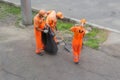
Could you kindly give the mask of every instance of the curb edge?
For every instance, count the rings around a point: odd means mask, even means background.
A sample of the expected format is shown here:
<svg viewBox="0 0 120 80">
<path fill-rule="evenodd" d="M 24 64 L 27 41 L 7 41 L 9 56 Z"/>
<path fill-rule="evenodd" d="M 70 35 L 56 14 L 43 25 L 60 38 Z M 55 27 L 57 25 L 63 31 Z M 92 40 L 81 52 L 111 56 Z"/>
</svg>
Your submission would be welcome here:
<svg viewBox="0 0 120 80">
<path fill-rule="evenodd" d="M 95 24 L 96 23 L 87 22 L 86 24 L 90 25 L 94 27 L 107 30 L 113 32 L 120 33 L 120 31 L 115 29 L 109 28 L 99 25 Z M 65 16 L 64 20 L 75 23 L 79 23 L 79 19 L 72 18 Z M 9 1 L 1 0 L 0 1 L 0 2 L 9 3 L 7 4 L 13 5 L 17 7 L 21 7 L 19 6 L 21 5 L 13 3 Z M 33 7 L 32 6 L 32 11 L 39 11 Z"/>
</svg>

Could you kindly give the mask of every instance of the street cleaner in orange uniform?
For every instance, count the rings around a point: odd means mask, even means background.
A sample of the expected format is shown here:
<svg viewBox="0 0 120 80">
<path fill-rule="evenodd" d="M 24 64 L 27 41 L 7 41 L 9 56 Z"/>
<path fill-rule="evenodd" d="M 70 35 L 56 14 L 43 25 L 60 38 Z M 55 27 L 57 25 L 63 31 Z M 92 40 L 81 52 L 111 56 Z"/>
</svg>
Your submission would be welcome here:
<svg viewBox="0 0 120 80">
<path fill-rule="evenodd" d="M 44 18 L 47 14 L 48 13 L 44 10 L 40 10 L 36 16 L 34 18 L 34 31 L 36 43 L 36 51 L 35 49 L 36 54 L 44 55 L 41 53 L 44 48 L 44 46 L 42 40 L 42 31 L 46 33 L 48 31 L 43 30 L 45 26 L 45 22 Z"/>
<path fill-rule="evenodd" d="M 70 29 L 74 34 L 72 42 L 73 58 L 73 60 L 75 64 L 78 64 L 79 62 L 81 51 L 83 40 L 85 33 L 84 24 L 85 26 L 86 21 L 87 20 L 83 19 L 81 20 L 80 21 L 81 25 L 79 26 L 74 26 L 70 28 L 72 29 Z"/>
<path fill-rule="evenodd" d="M 48 10 L 48 15 L 46 19 L 46 25 L 47 25 L 51 28 L 54 33 L 56 32 L 54 31 L 57 31 L 56 25 L 57 23 L 57 19 L 63 19 L 64 17 L 62 13 L 63 12 L 57 12 L 57 13 L 53 10 L 49 11 Z M 58 42 L 56 38 L 56 36 L 54 36 L 54 39 L 57 44 Z"/>
</svg>

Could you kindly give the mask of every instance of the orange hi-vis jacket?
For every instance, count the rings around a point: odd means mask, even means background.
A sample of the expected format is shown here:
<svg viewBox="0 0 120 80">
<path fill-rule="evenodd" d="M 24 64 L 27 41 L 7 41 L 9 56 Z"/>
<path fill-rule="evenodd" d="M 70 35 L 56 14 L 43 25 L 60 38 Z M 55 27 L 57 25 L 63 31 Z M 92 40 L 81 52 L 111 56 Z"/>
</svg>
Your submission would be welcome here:
<svg viewBox="0 0 120 80">
<path fill-rule="evenodd" d="M 83 38 L 85 34 L 85 29 L 81 26 L 73 26 L 70 30 L 74 33 L 72 43 L 73 54 L 73 58 L 74 62 L 78 62 L 79 60 L 79 58 L 82 46 Z"/>
<path fill-rule="evenodd" d="M 57 21 L 56 12 L 54 10 L 52 11 L 51 12 L 47 17 L 46 20 L 46 24 L 50 26 L 53 32 L 55 30 Z"/>
<path fill-rule="evenodd" d="M 56 13 L 54 10 L 52 11 L 51 12 L 47 17 L 46 20 L 46 24 L 50 26 L 53 32 L 55 32 L 57 20 Z M 58 41 L 56 37 L 55 35 L 54 38 L 54 39 L 57 44 Z"/>
<path fill-rule="evenodd" d="M 36 42 L 36 53 L 39 53 L 44 47 L 43 43 L 42 42 L 42 32 L 37 30 L 36 28 L 38 27 L 39 28 L 42 30 L 43 30 L 45 25 L 45 21 L 39 17 L 39 14 L 37 14 L 34 18 L 34 31 Z"/>
</svg>

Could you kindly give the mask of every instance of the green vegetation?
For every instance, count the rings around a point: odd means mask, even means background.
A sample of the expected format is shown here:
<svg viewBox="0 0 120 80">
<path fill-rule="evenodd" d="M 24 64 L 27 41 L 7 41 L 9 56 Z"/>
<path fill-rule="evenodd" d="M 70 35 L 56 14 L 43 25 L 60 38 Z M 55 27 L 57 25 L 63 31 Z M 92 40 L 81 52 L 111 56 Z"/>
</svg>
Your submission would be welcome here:
<svg viewBox="0 0 120 80">
<path fill-rule="evenodd" d="M 60 20 L 58 20 L 57 25 L 58 30 L 69 30 L 71 26 L 72 28 L 73 24 L 69 22 L 64 22 Z"/>
<path fill-rule="evenodd" d="M 108 31 L 101 29 L 96 28 L 92 28 L 92 32 L 91 30 L 88 34 L 85 35 L 85 39 L 84 43 L 85 45 L 95 49 L 98 49 L 100 44 L 104 42 L 107 38 L 108 34 Z"/>
<path fill-rule="evenodd" d="M 15 23 L 15 25 L 19 25 L 18 24 L 21 19 L 21 11 L 19 7 L 16 7 L 12 5 L 10 5 L 6 3 L 0 2 L 0 19 L 5 19 L 5 21 L 8 15 L 9 17 L 14 16 L 16 18 Z"/>
<path fill-rule="evenodd" d="M 1 1 L 0 6 L 0 10 L 1 14 L 0 12 L 0 18 L 3 18 L 4 15 L 4 17 L 10 14 L 17 15 L 21 14 L 20 13 L 20 8 L 12 6 L 13 5 L 9 5 L 5 3 L 3 3 Z"/>
<path fill-rule="evenodd" d="M 104 42 L 107 38 L 108 34 L 108 31 L 96 28 L 92 28 L 92 32 L 91 30 L 87 35 L 86 33 L 84 43 L 86 46 L 92 47 L 90 48 L 98 49 L 99 45 Z M 22 18 L 21 17 L 21 11 L 19 7 L 16 7 L 12 5 L 8 5 L 10 4 L 0 2 L 0 19 L 4 19 L 7 20 L 5 19 L 7 16 L 14 15 L 11 17 L 15 16 L 16 20 L 15 19 L 15 24 L 17 27 Z M 64 34 L 71 34 L 70 30 L 69 32 L 70 27 L 71 27 L 75 24 L 72 23 L 59 20 L 58 19 L 57 26 L 58 30 L 60 31 Z M 35 10 L 33 13 L 33 18 L 37 13 Z M 86 24 L 86 28 L 91 26 L 87 25 Z M 62 36 L 64 36 L 63 34 Z"/>
<path fill-rule="evenodd" d="M 12 15 L 16 17 L 15 25 L 18 26 L 20 21 L 22 20 L 21 11 L 20 7 L 15 7 L 14 5 L 5 3 L 4 2 L 0 2 L 0 19 L 4 19 L 8 16 Z M 37 13 L 35 12 L 33 12 L 33 16 L 32 17 Z"/>
</svg>

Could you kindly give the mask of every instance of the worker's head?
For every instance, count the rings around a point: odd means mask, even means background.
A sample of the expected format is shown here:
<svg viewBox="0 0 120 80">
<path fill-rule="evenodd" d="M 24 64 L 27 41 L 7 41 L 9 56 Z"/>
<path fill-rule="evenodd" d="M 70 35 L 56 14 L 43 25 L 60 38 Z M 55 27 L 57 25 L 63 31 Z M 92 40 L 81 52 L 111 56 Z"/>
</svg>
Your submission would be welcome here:
<svg viewBox="0 0 120 80">
<path fill-rule="evenodd" d="M 40 10 L 39 13 L 39 17 L 42 18 L 47 16 L 47 12 L 44 10 Z"/>
<path fill-rule="evenodd" d="M 64 17 L 62 13 L 63 12 L 57 12 L 56 17 L 60 19 L 63 19 Z"/>
<path fill-rule="evenodd" d="M 54 10 L 49 10 L 48 12 L 47 10 L 47 15 L 48 15 Z"/>
<path fill-rule="evenodd" d="M 86 23 L 86 19 L 81 19 L 80 22 L 81 26 L 84 26 Z"/>
</svg>

